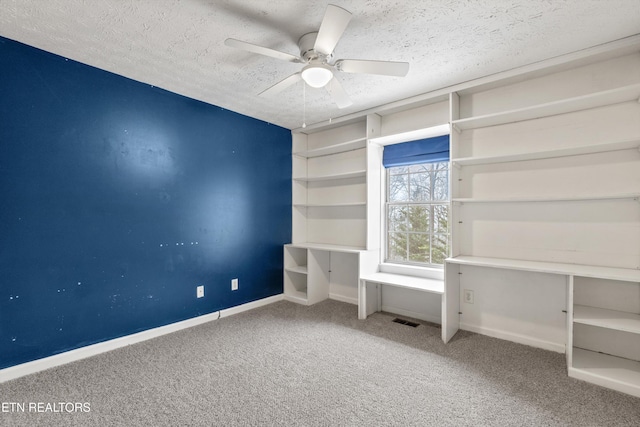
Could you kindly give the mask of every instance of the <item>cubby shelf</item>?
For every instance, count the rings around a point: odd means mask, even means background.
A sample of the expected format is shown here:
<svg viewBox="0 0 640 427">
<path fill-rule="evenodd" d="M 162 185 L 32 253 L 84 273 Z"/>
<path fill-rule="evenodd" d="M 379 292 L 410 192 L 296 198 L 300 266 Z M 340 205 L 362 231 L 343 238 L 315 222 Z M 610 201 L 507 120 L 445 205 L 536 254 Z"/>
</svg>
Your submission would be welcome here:
<svg viewBox="0 0 640 427">
<path fill-rule="evenodd" d="M 318 157 L 348 151 L 364 148 L 366 145 L 366 139 L 367 138 L 364 137 L 320 148 L 299 152 L 294 152 L 293 154 L 301 157 L 308 158 Z"/>
<path fill-rule="evenodd" d="M 626 312 L 586 306 L 579 305 L 575 305 L 574 308 L 573 318 L 574 322 L 599 327 L 640 334 L 640 314 Z"/>
<path fill-rule="evenodd" d="M 640 139 L 627 140 L 568 148 L 515 154 L 497 156 L 475 157 L 469 157 L 452 159 L 453 164 L 459 166 L 468 166 L 514 162 L 518 161 L 537 160 L 571 156 L 623 150 L 627 149 L 640 148 Z"/>
<path fill-rule="evenodd" d="M 636 396 L 640 396 L 640 362 L 601 353 L 577 348 L 573 348 L 573 366 L 569 367 L 569 376 L 613 388 Z"/>
<path fill-rule="evenodd" d="M 535 119 L 545 117 L 593 108 L 625 102 L 638 100 L 640 97 L 640 84 L 634 84 L 618 88 L 560 100 L 496 113 L 472 117 L 464 118 L 452 121 L 452 126 L 460 131 Z"/>
<path fill-rule="evenodd" d="M 296 266 L 292 267 L 286 267 L 285 270 L 288 271 L 301 274 L 305 274 L 306 276 L 308 269 L 307 271 L 307 266 Z"/>
</svg>

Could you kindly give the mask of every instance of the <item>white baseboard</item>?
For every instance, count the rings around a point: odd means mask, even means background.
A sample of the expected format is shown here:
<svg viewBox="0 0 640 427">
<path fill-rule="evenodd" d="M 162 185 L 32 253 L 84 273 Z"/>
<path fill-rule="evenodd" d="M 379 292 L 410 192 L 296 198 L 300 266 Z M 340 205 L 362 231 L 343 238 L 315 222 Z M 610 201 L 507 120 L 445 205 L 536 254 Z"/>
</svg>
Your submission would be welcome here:
<svg viewBox="0 0 640 427">
<path fill-rule="evenodd" d="M 587 372 L 583 370 L 570 367 L 568 369 L 568 376 L 577 379 L 584 381 L 604 387 L 616 390 L 640 398 L 640 386 L 637 385 L 630 382 L 625 382 L 601 375 L 595 373 Z"/>
<path fill-rule="evenodd" d="M 356 305 L 358 304 L 358 300 L 357 297 L 348 297 L 343 295 L 332 293 L 329 294 L 329 299 Z"/>
<path fill-rule="evenodd" d="M 381 306 L 382 311 L 403 316 L 409 317 L 430 322 L 432 323 L 441 324 L 443 319 L 437 316 L 433 316 L 426 313 L 415 312 L 413 311 L 391 306 L 383 305 Z"/>
<path fill-rule="evenodd" d="M 284 294 L 283 297 L 284 300 L 295 303 L 303 305 L 309 305 L 307 300 L 308 299 L 295 296 L 289 295 Z"/>
<path fill-rule="evenodd" d="M 284 294 L 280 294 L 269 297 L 226 309 L 220 310 L 220 317 L 227 317 L 257 308 L 271 304 L 280 301 L 284 299 Z"/>
<path fill-rule="evenodd" d="M 460 323 L 460 329 L 480 334 L 513 342 L 560 353 L 565 353 L 565 347 L 564 343 L 556 343 L 528 336 L 506 331 L 493 329 L 470 324 Z"/>
<path fill-rule="evenodd" d="M 282 300 L 283 296 L 281 294 L 226 309 L 170 324 L 87 346 L 0 370 L 0 383 L 76 361 L 141 342 L 167 334 L 233 315 Z"/>
</svg>

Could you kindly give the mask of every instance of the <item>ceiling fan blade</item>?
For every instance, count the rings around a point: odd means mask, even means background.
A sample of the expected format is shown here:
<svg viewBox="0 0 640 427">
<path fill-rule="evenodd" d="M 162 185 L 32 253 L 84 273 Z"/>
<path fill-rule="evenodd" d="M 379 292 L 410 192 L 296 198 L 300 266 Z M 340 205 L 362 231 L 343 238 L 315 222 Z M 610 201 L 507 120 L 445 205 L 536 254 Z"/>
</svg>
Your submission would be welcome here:
<svg viewBox="0 0 640 427">
<path fill-rule="evenodd" d="M 374 74 L 403 77 L 406 76 L 409 70 L 409 63 L 405 62 L 380 61 L 370 60 L 363 60 L 344 59 L 336 61 L 335 65 L 338 70 L 349 73 L 359 73 Z"/>
<path fill-rule="evenodd" d="M 259 54 L 290 62 L 299 63 L 303 62 L 299 57 L 286 53 L 278 51 L 265 47 L 253 44 L 235 39 L 231 38 L 225 39 L 225 45 L 232 47 Z"/>
<path fill-rule="evenodd" d="M 351 100 L 348 96 L 340 82 L 334 77 L 330 81 L 325 87 L 330 95 L 333 99 L 336 104 L 340 109 L 345 108 L 353 104 Z"/>
<path fill-rule="evenodd" d="M 327 7 L 325 14 L 317 35 L 314 47 L 315 51 L 328 55 L 332 53 L 339 40 L 347 26 L 351 18 L 352 14 L 346 10 L 335 5 L 329 4 Z"/>
<path fill-rule="evenodd" d="M 266 97 L 272 96 L 277 94 L 301 80 L 301 73 L 296 73 L 291 75 L 260 93 L 259 96 Z"/>
</svg>

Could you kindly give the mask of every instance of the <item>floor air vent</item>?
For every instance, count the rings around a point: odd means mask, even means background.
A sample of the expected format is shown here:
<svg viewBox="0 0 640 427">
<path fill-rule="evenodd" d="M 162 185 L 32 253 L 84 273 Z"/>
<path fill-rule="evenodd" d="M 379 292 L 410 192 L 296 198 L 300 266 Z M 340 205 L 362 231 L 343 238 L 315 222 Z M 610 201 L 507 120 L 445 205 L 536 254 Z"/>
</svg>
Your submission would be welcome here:
<svg viewBox="0 0 640 427">
<path fill-rule="evenodd" d="M 409 326 L 416 328 L 415 327 L 419 326 L 419 323 L 417 323 L 402 319 L 398 318 L 394 318 L 393 322 Z"/>
</svg>

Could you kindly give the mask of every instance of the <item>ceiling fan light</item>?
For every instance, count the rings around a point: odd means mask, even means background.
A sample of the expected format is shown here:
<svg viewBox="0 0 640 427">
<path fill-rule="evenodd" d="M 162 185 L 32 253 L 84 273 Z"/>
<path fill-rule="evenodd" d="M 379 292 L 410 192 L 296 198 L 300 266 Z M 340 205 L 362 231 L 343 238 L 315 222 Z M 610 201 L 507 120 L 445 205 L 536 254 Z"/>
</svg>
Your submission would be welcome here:
<svg viewBox="0 0 640 427">
<path fill-rule="evenodd" d="M 301 76 L 304 81 L 310 86 L 316 88 L 324 87 L 333 78 L 333 74 L 331 70 L 327 67 L 322 65 L 307 65 L 302 71 Z"/>
</svg>

